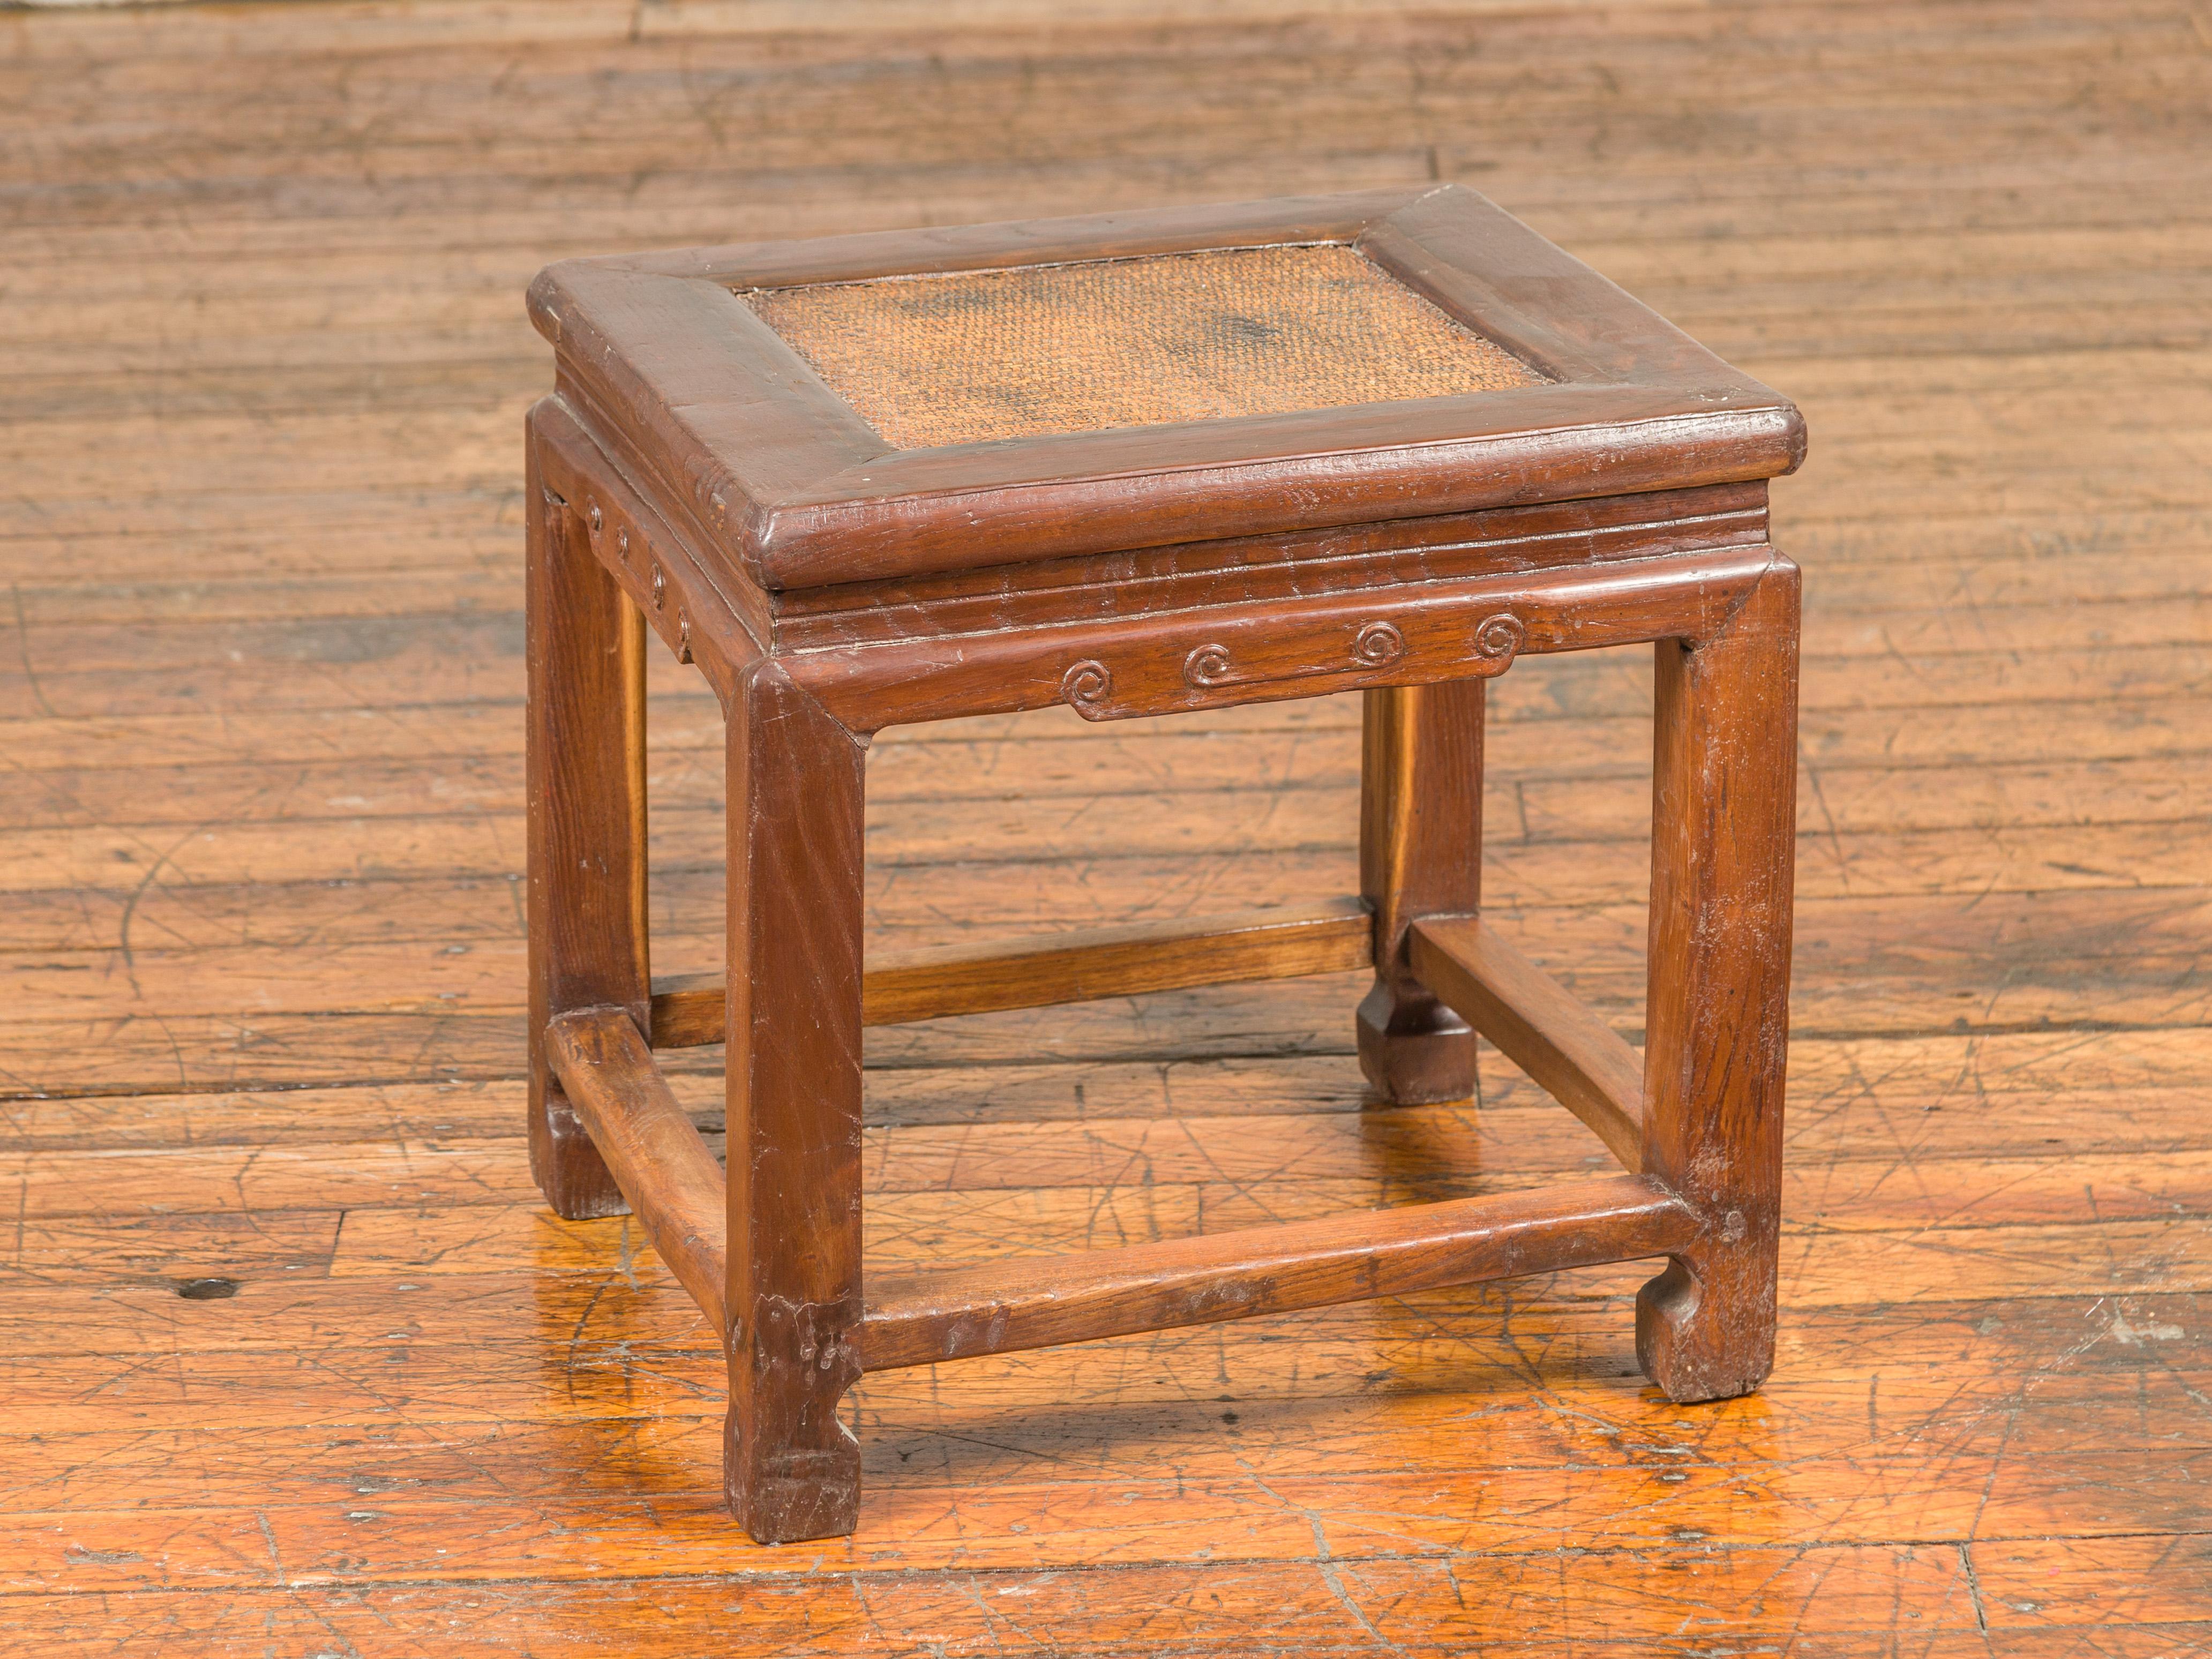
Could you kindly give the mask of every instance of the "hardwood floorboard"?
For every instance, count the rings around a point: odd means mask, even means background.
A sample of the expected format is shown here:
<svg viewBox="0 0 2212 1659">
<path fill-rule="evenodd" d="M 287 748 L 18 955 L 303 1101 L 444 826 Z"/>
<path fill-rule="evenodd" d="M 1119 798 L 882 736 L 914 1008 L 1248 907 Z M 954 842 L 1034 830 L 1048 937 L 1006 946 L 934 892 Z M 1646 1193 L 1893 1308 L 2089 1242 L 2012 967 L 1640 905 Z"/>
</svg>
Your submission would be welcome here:
<svg viewBox="0 0 2212 1659">
<path fill-rule="evenodd" d="M 2212 607 L 2211 15 L 2181 0 L 1392 4 L 1392 0 L 965 0 L 923 13 L 900 0 L 326 0 L 325 4 L 0 10 L 0 440 L 12 510 L 0 516 L 0 1629 L 40 1655 L 670 1654 L 1696 1656 L 2158 1659 L 2212 1652 Z M 868 1494 L 854 1540 L 759 1549 L 719 1511 L 721 1361 L 712 1333 L 626 1218 L 562 1223 L 539 1204 L 522 1157 L 520 415 L 547 379 L 520 295 L 539 264 L 575 253 L 1435 180 L 1471 182 L 1805 407 L 1811 459 L 1775 490 L 1776 538 L 1807 569 L 1802 786 L 1779 1364 L 1759 1397 L 1677 1410 L 1634 1373 L 1632 1265 L 871 1376 L 854 1391 Z M 1351 975 L 872 1030 L 865 1143 L 871 1264 L 917 1272 L 1589 1177 L 1607 1161 L 1594 1137 L 1487 1048 L 1472 1103 L 1374 1110 L 1353 1059 Z M 883 948 L 1310 901 L 1356 888 L 1358 708 L 1342 698 L 1093 729 L 1059 712 L 884 732 L 869 759 L 868 939 Z M 1644 654 L 1529 661 L 1492 685 L 1485 903 L 1524 951 L 1640 1041 L 1652 678 Z M 655 967 L 721 963 L 722 731 L 701 682 L 657 651 L 650 667 Z M 670 1054 L 671 1086 L 720 1151 L 720 1049 Z"/>
</svg>

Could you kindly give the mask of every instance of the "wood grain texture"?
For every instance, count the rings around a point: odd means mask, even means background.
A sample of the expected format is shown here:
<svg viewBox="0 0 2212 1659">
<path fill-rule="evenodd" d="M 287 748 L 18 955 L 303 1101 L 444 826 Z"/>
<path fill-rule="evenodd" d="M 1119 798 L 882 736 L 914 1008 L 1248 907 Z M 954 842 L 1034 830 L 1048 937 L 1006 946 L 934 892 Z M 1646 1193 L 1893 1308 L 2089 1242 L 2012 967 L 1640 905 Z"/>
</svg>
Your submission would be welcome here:
<svg viewBox="0 0 2212 1659">
<path fill-rule="evenodd" d="M 684 561 L 719 592 L 751 584 L 771 616 L 782 589 L 935 573 L 936 564 L 857 565 L 832 526 L 770 544 L 789 501 L 850 505 L 833 479 L 854 434 L 810 434 L 825 411 L 785 339 L 769 347 L 721 315 L 735 286 L 759 319 L 788 333 L 798 287 L 759 292 L 744 255 L 708 251 L 684 281 L 617 258 L 550 268 L 532 289 L 533 316 L 554 345 L 560 394 L 538 417 L 575 428 L 559 450 L 592 555 L 722 694 L 731 727 L 728 1016 L 729 1060 L 729 1256 L 718 1261 L 681 1210 L 698 1158 L 689 1137 L 665 1181 L 614 1139 L 650 1236 L 665 1235 L 685 1283 L 726 1271 L 727 1293 L 702 1302 L 732 1346 L 726 1483 L 736 1516 L 763 1544 L 842 1535 L 856 1523 L 859 1452 L 836 1404 L 860 1369 L 850 1305 L 863 1233 L 852 1146 L 860 1124 L 861 744 L 884 726 L 1063 702 L 1091 721 L 1316 696 L 1352 684 L 1374 687 L 1364 740 L 1361 913 L 1378 980 L 1357 1018 L 1364 1068 L 1389 1101 L 1423 1104 L 1472 1091 L 1473 1031 L 1411 971 L 1407 931 L 1425 912 L 1472 913 L 1479 896 L 1482 684 L 1531 653 L 1651 640 L 1717 659 L 1776 578 L 1770 550 L 1726 533 L 1680 542 L 1648 508 L 1615 511 L 1635 532 L 1605 565 L 1544 558 L 1504 580 L 1438 581 L 1426 556 L 1462 538 L 1466 507 L 1663 490 L 1711 506 L 1710 486 L 1754 484 L 1781 467 L 1714 465 L 1711 420 L 1753 410 L 1766 394 L 1469 192 L 1443 189 L 1358 222 L 1405 282 L 1543 367 L 1475 409 L 1494 438 L 1495 501 L 1396 489 L 1401 541 L 1370 558 L 1350 602 L 1310 577 L 1266 601 L 1175 608 L 1167 589 L 1104 629 L 1055 620 L 1060 555 L 1147 551 L 1168 514 L 1208 572 L 1220 558 L 1205 542 L 1244 538 L 1296 500 L 1286 529 L 1356 528 L 1373 516 L 1377 411 L 1433 481 L 1459 482 L 1448 454 L 1459 398 L 1316 398 L 1328 411 L 1223 413 L 1203 434 L 1236 433 L 1247 460 L 1194 494 L 1185 422 L 1083 418 L 1069 428 L 1125 450 L 1077 545 L 1040 536 L 1029 495 L 961 482 L 971 445 L 920 441 L 865 461 L 866 512 L 899 526 L 902 558 L 929 540 L 939 490 L 893 477 L 913 463 L 946 472 L 965 516 L 965 567 L 997 567 L 1000 596 L 981 634 L 945 638 L 930 623 L 803 653 L 689 622 L 702 591 L 666 579 L 672 555 L 651 526 L 690 522 L 696 534 Z M 1528 1193 L 1486 1211 L 1376 1214 L 1050 1264 L 1032 1289 L 1009 1275 L 954 1286 L 950 1304 L 894 1297 L 879 1310 L 880 1346 L 896 1365 L 1033 1347 L 1648 1253 L 1656 1203 L 1679 1273 L 1694 1243 L 1741 1238 L 1743 1213 L 1647 1175 L 1610 1194 Z M 1142 934 L 878 973 L 879 1024 L 1096 999 L 1097 990 L 1178 988 L 1210 977 L 1192 941 Z M 1109 293 L 1182 256 L 1175 213 L 969 229 L 956 240 L 1064 265 L 1100 246 L 1142 258 L 1088 262 L 1082 280 Z M 1717 1113 L 1696 1156 L 1705 1186 L 1729 1197 L 1773 1187 L 1771 1133 Z M 1698 708 L 1737 771 L 1721 793 L 1761 792 L 1780 802 L 1786 848 L 1795 749 Z M 1231 980 L 1297 976 L 1311 950 L 1248 928 L 1206 941 Z M 929 237 L 871 242 L 885 283 L 844 286 L 916 303 L 937 248 Z M 1771 1344 L 1771 1279 L 1765 1300 L 1705 1297 L 1708 1342 Z M 1724 862 L 1711 811 L 1659 822 L 1659 842 L 1692 871 Z M 1073 465 L 1056 428 L 984 445 L 993 468 Z M 645 1095 L 665 1131 L 672 1109 L 649 1056 L 632 1054 L 626 1083 L 579 1066 L 601 1094 Z M 1651 930 L 1653 993 L 1699 976 L 1684 933 Z M 1746 1391 L 1703 1387 L 1663 1356 L 1647 1362 L 1680 1401 Z M 1712 1049 L 1739 1039 L 1729 1012 L 1692 992 Z M 1255 209 L 1216 215 L 1214 246 L 1235 246 Z M 1763 900 L 1773 934 L 1787 941 L 1787 878 Z M 1248 381 L 1290 347 L 1263 326 Z M 1765 624 L 1796 662 L 1795 607 Z M 1273 209 L 1366 214 L 1364 197 Z M 1678 700 L 1743 696 L 1732 678 Z M 712 981 L 658 999 L 672 1017 Z M 1795 672 L 1770 688 L 1794 720 Z M 1577 400 L 1556 409 L 1540 395 L 1571 380 Z M 1692 398 L 1671 416 L 1647 406 L 1653 396 Z M 1163 322 L 1139 285 L 1138 326 Z M 636 1114 L 594 1112 L 611 1133 Z M 1787 998 L 1786 947 L 1771 1000 Z M 1674 1298 L 1686 1324 L 1697 1291 Z"/>
<path fill-rule="evenodd" d="M 1029 1261 L 872 1287 L 862 1339 L 864 1364 L 872 1370 L 1363 1300 L 1665 1252 L 1694 1238 L 1702 1224 L 1670 1194 L 1645 1180 L 1625 1178 L 1490 1199 L 1456 1200 L 1229 1232 L 1041 1262 Z"/>
<path fill-rule="evenodd" d="M 1644 1371 L 1676 1401 L 1731 1397 L 1757 1387 L 1772 1366 L 1795 848 L 1796 733 L 1800 577 L 1796 566 L 1782 560 L 1718 635 L 1696 642 L 1662 641 L 1656 648 L 1651 907 L 1641 1165 L 1705 1214 L 1708 1233 L 1638 1294 L 1638 1350 Z"/>
<path fill-rule="evenodd" d="M 46 1654 L 855 1653 L 1468 1655 L 2175 1656 L 2204 1649 L 2212 1051 L 2208 1020 L 2212 362 L 2201 183 L 2212 125 L 2202 18 L 2122 0 L 1469 9 L 1111 2 L 1044 21 L 1008 0 L 941 8 L 328 2 L 9 13 L 1 63 L 11 513 L 0 516 L 5 1124 L 4 1612 L 13 1645 Z M 1803 407 L 1818 440 L 1776 500 L 1773 540 L 1807 569 L 1796 947 L 1775 1371 L 1755 1397 L 1678 1409 L 1636 1376 L 1629 1304 L 1647 1269 L 1595 1269 L 865 1376 L 848 1392 L 866 1483 L 858 1543 L 747 1546 L 721 1507 L 726 1356 L 631 1217 L 553 1218 L 526 1175 L 522 424 L 544 356 L 515 296 L 544 263 L 596 252 L 1425 184 L 1460 177 Z M 872 1259 L 914 1274 L 1590 1178 L 1604 1149 L 1486 1044 L 1473 1102 L 1391 1109 L 1364 1089 L 1347 1019 L 1358 972 L 869 1030 L 861 1175 Z M 885 953 L 1285 903 L 1358 889 L 1357 698 L 1085 726 L 1063 709 L 881 732 L 868 754 L 866 949 Z M 1637 1042 L 1648 914 L 1651 653 L 1528 658 L 1487 688 L 1484 916 Z M 724 963 L 723 719 L 715 696 L 649 640 L 652 914 L 659 972 Z M 1563 507 L 1485 514 L 1438 574 L 1622 536 Z M 1160 567 L 1068 576 L 1060 615 L 1121 615 Z M 672 1053 L 669 1086 L 719 1146 L 720 1056 Z M 910 579 L 949 631 L 991 603 L 987 580 Z M 1251 542 L 1205 580 L 1248 598 L 1283 575 Z M 816 642 L 862 632 L 826 589 L 783 623 Z"/>
<path fill-rule="evenodd" d="M 727 1288 L 729 1399 L 724 1474 L 731 1512 L 757 1541 L 769 1544 L 850 1533 L 860 1505 L 860 1447 L 837 1413 L 841 1398 L 861 1372 L 861 745 L 767 659 L 742 678 L 729 717 L 729 977 L 726 988 Z"/>
<path fill-rule="evenodd" d="M 1263 981 L 1357 969 L 1372 960 L 1372 926 L 1366 905 L 1356 898 L 1115 927 L 1080 929 L 1027 939 L 887 953 L 866 971 L 862 983 L 863 1024 L 890 1025 L 961 1014 L 1017 1009 L 1224 983 Z M 652 1042 L 661 1048 L 718 1042 L 724 1039 L 724 975 L 702 974 L 654 981 Z"/>
<path fill-rule="evenodd" d="M 641 1014 L 650 993 L 647 908 L 644 641 L 641 618 L 602 568 L 591 546 L 592 507 L 555 494 L 535 414 L 526 440 L 526 600 L 530 618 L 527 797 L 532 1168 L 550 1205 L 568 1218 L 613 1213 L 623 1196 L 554 1078 L 543 1034 L 552 1017 L 575 1007 L 610 1005 Z"/>
<path fill-rule="evenodd" d="M 1355 1014 L 1362 1071 L 1385 1098 L 1402 1104 L 1462 1098 L 1473 1093 L 1475 1045 L 1468 1023 L 1424 983 L 1408 959 L 1409 923 L 1424 914 L 1473 914 L 1480 903 L 1485 685 L 1480 680 L 1370 690 L 1363 696 L 1359 845 L 1362 891 L 1373 910 L 1375 982 Z"/>
<path fill-rule="evenodd" d="M 1719 359 L 1470 189 L 1442 182 L 1419 189 L 1105 215 L 564 262 L 542 271 L 529 292 L 532 319 L 562 355 L 564 391 L 641 470 L 663 482 L 740 580 L 779 592 L 1239 535 L 1265 535 L 1513 504 L 1762 480 L 1794 469 L 1804 453 L 1804 422 L 1785 399 Z M 941 447 L 893 448 L 738 296 L 763 289 L 1218 248 L 1319 241 L 1357 246 L 1424 298 L 1538 369 L 1549 382 L 1495 392 L 1151 426 L 1134 423 Z"/>
<path fill-rule="evenodd" d="M 727 1253 L 726 1183 L 714 1156 L 662 1077 L 641 1033 L 627 1011 L 576 1010 L 553 1019 L 546 1034 L 551 1060 L 568 1097 L 654 1249 L 720 1333 L 729 1327 L 725 1300 Z"/>
<path fill-rule="evenodd" d="M 1633 1049 L 1588 1008 L 1498 933 L 1471 918 L 1434 917 L 1415 921 L 1410 939 L 1411 962 L 1422 981 L 1526 1073 L 1593 1129 L 1626 1170 L 1642 1169 L 1644 1130 L 1643 1063 Z"/>
<path fill-rule="evenodd" d="M 1746 542 L 1731 522 L 1710 543 L 1663 515 L 1632 524 L 1608 562 L 1547 562 L 1504 575 L 1492 568 L 1463 580 L 1433 580 L 1428 547 L 1402 543 L 1367 557 L 1344 587 L 1301 576 L 1289 561 L 1265 599 L 1174 607 L 1172 592 L 1156 593 L 1157 612 L 1094 617 L 1052 627 L 1009 625 L 1046 621 L 1062 596 L 1008 585 L 994 624 L 947 641 L 925 625 L 910 638 L 793 653 L 792 676 L 854 730 L 1064 704 L 1097 721 L 1211 711 L 1250 702 L 1306 698 L 1346 690 L 1451 682 L 1501 675 L 1522 655 L 1644 641 L 1667 631 L 1701 635 L 1718 623 L 1766 564 L 1765 544 Z M 1444 525 L 1435 534 L 1448 540 L 1458 526 Z"/>
</svg>

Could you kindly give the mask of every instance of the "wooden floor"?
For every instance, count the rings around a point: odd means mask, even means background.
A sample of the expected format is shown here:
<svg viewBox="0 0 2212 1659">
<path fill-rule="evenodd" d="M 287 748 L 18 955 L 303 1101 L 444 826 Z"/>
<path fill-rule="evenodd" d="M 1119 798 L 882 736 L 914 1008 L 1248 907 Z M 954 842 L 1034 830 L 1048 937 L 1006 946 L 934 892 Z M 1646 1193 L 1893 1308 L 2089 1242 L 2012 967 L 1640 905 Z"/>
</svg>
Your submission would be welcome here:
<svg viewBox="0 0 2212 1659">
<path fill-rule="evenodd" d="M 0 522 L 13 640 L 0 658 L 5 1166 L 15 1198 L 0 1311 L 0 1644 L 28 1655 L 1684 1654 L 2161 1656 L 2212 1650 L 2212 11 L 2179 0 L 1445 7 L 1095 0 L 1081 7 L 891 0 L 342 0 L 338 4 L 0 15 Z M 1629 1267 L 870 1378 L 852 1396 L 868 1486 L 852 1540 L 759 1549 L 718 1511 L 720 1362 L 699 1316 L 623 1222 L 556 1223 L 530 1186 L 522 1146 L 520 413 L 549 378 L 520 295 L 540 263 L 574 252 L 1419 181 L 1471 182 L 1804 405 L 1813 459 L 1778 488 L 1779 540 L 1808 570 L 1799 930 L 1780 1364 L 1757 1399 L 1674 1410 L 1635 1374 Z M 869 1249 L 889 1265 L 1040 1253 L 1574 1177 L 1603 1153 L 1492 1054 L 1473 1104 L 1366 1111 L 1351 1048 L 1354 979 L 1333 977 L 872 1032 Z M 1353 887 L 1355 707 L 1330 702 L 1092 729 L 1062 714 L 887 733 L 870 762 L 872 937 L 902 943 L 1315 898 Z M 1529 661 L 1496 689 L 1486 885 L 1501 926 L 1638 1036 L 1650 680 L 1644 653 Z M 721 785 L 717 713 L 702 683 L 664 657 L 653 665 L 657 967 L 718 964 Z M 713 1050 L 680 1056 L 686 1098 L 718 1112 Z"/>
</svg>

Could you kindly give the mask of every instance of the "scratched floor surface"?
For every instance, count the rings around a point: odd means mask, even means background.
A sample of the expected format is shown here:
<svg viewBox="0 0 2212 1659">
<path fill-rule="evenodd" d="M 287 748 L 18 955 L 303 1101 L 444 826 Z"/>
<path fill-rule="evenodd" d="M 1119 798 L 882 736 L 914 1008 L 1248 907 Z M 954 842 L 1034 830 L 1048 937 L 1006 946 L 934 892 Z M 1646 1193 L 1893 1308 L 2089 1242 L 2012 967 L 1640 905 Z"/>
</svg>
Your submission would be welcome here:
<svg viewBox="0 0 2212 1659">
<path fill-rule="evenodd" d="M 0 1276 L 0 1630 L 39 1655 L 1115 1654 L 2166 1656 L 2212 1651 L 2212 11 L 2179 0 L 1472 7 L 1096 0 L 1056 27 L 1042 4 L 705 0 L 338 0 L 325 5 L 0 15 L 0 532 L 13 637 L 0 659 L 0 963 L 11 1243 Z M 520 415 L 549 377 L 520 295 L 544 260 L 592 251 L 1407 183 L 1471 182 L 1804 404 L 1813 459 L 1777 490 L 1778 538 L 1808 569 L 1799 929 L 1780 1364 L 1757 1399 L 1677 1411 L 1634 1373 L 1630 1267 L 884 1376 L 855 1390 L 867 1492 L 853 1540 L 762 1550 L 718 1512 L 720 1367 L 698 1316 L 625 1224 L 555 1222 L 529 1186 L 521 1142 Z M 1034 1254 L 1571 1177 L 1601 1160 L 1595 1141 L 1490 1053 L 1470 1104 L 1366 1111 L 1349 1042 L 1356 982 L 1334 977 L 872 1032 L 868 1248 L 909 1266 Z M 1353 885 L 1356 709 L 1335 701 L 1096 730 L 1051 715 L 889 733 L 870 761 L 872 937 L 905 943 L 1313 898 Z M 1496 690 L 1487 891 L 1522 945 L 1638 1036 L 1650 683 L 1641 653 L 1528 662 Z M 699 682 L 653 664 L 657 967 L 717 965 L 721 782 L 716 712 Z M 716 1110 L 715 1053 L 680 1056 L 686 1097 Z"/>
</svg>

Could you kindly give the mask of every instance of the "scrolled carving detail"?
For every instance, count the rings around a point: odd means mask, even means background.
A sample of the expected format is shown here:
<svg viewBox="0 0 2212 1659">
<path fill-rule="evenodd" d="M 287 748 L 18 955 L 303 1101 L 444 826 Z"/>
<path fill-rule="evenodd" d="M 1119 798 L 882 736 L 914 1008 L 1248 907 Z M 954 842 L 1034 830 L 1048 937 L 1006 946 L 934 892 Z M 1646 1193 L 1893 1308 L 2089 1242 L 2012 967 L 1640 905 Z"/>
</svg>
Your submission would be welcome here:
<svg viewBox="0 0 2212 1659">
<path fill-rule="evenodd" d="M 1097 718 L 1113 693 L 1113 677 L 1105 665 L 1095 659 L 1083 659 L 1072 664 L 1062 675 L 1060 694 L 1066 703 L 1088 718 Z"/>
<path fill-rule="evenodd" d="M 1486 660 L 1504 662 L 1511 660 L 1525 642 L 1526 629 L 1521 620 L 1510 612 L 1500 612 L 1489 617 L 1478 624 L 1474 632 L 1474 650 L 1478 657 Z"/>
<path fill-rule="evenodd" d="M 1364 625 L 1358 633 L 1352 648 L 1352 656 L 1357 662 L 1366 667 L 1380 667 L 1396 661 L 1406 653 L 1407 645 L 1401 630 L 1389 621 L 1375 621 Z"/>
<path fill-rule="evenodd" d="M 1207 643 L 1194 648 L 1185 659 L 1183 672 L 1186 681 L 1194 688 L 1204 688 L 1219 684 L 1229 679 L 1233 671 L 1232 660 L 1226 647 L 1218 643 Z"/>
</svg>

